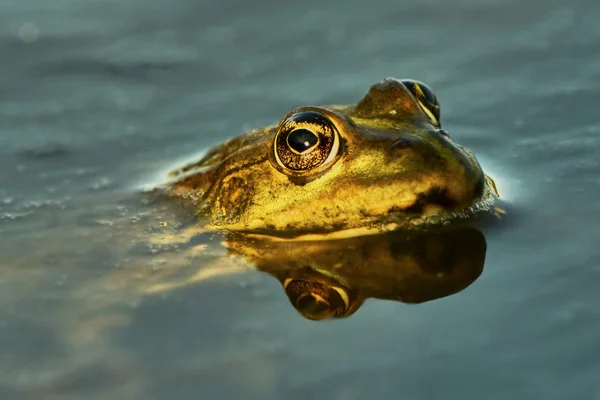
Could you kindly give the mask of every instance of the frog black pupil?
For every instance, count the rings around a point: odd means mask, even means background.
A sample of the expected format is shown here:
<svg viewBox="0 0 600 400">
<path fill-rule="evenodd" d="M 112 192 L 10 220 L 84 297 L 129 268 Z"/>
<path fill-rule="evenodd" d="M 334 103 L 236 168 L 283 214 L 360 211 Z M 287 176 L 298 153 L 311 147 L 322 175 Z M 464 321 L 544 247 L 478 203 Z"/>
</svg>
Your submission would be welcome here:
<svg viewBox="0 0 600 400">
<path fill-rule="evenodd" d="M 291 132 L 288 136 L 287 140 L 290 147 L 294 150 L 299 153 L 305 152 L 317 144 L 318 138 L 314 133 L 306 129 L 298 129 Z"/>
</svg>

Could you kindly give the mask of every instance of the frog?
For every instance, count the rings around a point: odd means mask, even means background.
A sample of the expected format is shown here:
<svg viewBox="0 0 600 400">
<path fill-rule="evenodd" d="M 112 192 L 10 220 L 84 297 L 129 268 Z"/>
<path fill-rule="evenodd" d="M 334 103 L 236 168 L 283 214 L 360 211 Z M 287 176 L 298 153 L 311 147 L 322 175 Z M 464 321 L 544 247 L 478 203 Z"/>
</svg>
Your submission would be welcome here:
<svg viewBox="0 0 600 400">
<path fill-rule="evenodd" d="M 432 89 L 423 82 L 412 79 L 385 78 L 371 86 L 365 95 L 354 105 L 302 106 L 290 111 L 275 125 L 253 130 L 227 140 L 207 151 L 200 159 L 170 171 L 163 190 L 169 197 L 179 199 L 204 218 L 206 229 L 302 238 L 345 237 L 415 227 L 420 228 L 442 224 L 492 210 L 495 200 L 499 196 L 493 179 L 483 172 L 481 165 L 471 151 L 454 141 L 441 126 L 440 104 Z"/>
</svg>

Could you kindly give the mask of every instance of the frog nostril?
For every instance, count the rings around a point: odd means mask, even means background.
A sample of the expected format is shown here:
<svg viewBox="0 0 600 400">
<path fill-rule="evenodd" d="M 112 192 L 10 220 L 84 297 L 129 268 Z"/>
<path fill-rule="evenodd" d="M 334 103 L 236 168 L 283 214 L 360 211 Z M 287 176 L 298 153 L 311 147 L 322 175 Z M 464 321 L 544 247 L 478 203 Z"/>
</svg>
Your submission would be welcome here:
<svg viewBox="0 0 600 400">
<path fill-rule="evenodd" d="M 392 149 L 404 149 L 409 148 L 412 146 L 412 142 L 409 138 L 403 137 L 402 138 L 396 139 L 392 144 Z"/>
</svg>

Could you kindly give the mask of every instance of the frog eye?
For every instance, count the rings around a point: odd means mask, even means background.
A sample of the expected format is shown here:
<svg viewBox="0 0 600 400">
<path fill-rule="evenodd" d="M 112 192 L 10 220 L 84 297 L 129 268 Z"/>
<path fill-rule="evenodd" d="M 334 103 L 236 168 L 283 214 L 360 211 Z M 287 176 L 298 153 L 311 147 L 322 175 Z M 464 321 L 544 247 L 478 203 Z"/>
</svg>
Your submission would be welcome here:
<svg viewBox="0 0 600 400">
<path fill-rule="evenodd" d="M 349 293 L 344 288 L 318 281 L 314 281 L 299 279 L 293 279 L 287 278 L 283 283 L 284 290 L 293 306 L 305 317 L 309 319 L 316 320 L 339 317 L 344 317 L 348 312 L 350 308 L 351 302 Z"/>
<path fill-rule="evenodd" d="M 440 108 L 439 103 L 434 93 L 428 86 L 421 82 L 406 79 L 408 80 L 402 80 L 402 82 L 415 98 L 423 110 L 438 127 L 441 126 L 440 121 Z"/>
<path fill-rule="evenodd" d="M 293 114 L 281 122 L 274 140 L 274 153 L 277 163 L 286 170 L 297 172 L 304 172 L 327 164 L 333 160 L 339 149 L 339 134 L 333 123 L 324 115 L 315 111 L 302 111 Z"/>
</svg>

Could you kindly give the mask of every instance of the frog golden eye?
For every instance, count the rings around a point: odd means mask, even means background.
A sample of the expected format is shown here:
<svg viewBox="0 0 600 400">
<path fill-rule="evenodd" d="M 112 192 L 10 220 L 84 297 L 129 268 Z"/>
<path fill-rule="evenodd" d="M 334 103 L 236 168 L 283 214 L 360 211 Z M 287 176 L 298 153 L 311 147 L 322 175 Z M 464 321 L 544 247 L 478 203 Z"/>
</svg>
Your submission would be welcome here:
<svg viewBox="0 0 600 400">
<path fill-rule="evenodd" d="M 296 172 L 308 171 L 327 164 L 333 160 L 339 149 L 339 134 L 333 123 L 324 115 L 315 111 L 302 111 L 293 114 L 280 123 L 274 142 L 274 155 L 278 164 L 285 169 Z"/>
<path fill-rule="evenodd" d="M 306 318 L 314 320 L 318 320 L 345 316 L 350 309 L 351 303 L 350 295 L 345 288 L 319 281 L 313 281 L 307 280 L 286 278 L 283 283 L 284 290 L 293 306 Z"/>
<path fill-rule="evenodd" d="M 413 80 L 403 80 L 402 82 L 415 98 L 423 110 L 438 127 L 441 126 L 440 119 L 440 108 L 438 100 L 432 90 L 426 85 L 424 83 Z"/>
</svg>

